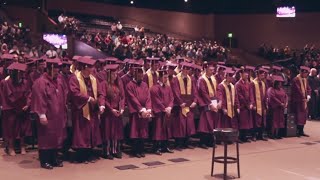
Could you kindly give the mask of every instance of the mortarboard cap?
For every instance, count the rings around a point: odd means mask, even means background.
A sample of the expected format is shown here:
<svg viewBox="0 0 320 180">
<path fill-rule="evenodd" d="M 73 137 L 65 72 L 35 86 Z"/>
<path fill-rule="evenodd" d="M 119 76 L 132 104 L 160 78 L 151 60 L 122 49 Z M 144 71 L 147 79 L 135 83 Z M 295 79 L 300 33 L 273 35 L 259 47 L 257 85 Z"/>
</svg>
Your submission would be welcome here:
<svg viewBox="0 0 320 180">
<path fill-rule="evenodd" d="M 300 66 L 300 70 L 308 72 L 310 71 L 310 68 L 306 66 Z"/>
<path fill-rule="evenodd" d="M 119 66 L 119 64 L 107 64 L 104 68 L 106 69 L 104 70 L 110 71 L 114 71 L 118 70 Z"/>
<path fill-rule="evenodd" d="M 192 69 L 193 68 L 193 64 L 187 62 L 183 62 L 179 64 L 182 66 L 182 69 Z"/>
<path fill-rule="evenodd" d="M 163 77 L 163 76 L 168 74 L 169 73 L 165 70 L 159 70 L 158 73 L 159 73 L 159 77 Z"/>
<path fill-rule="evenodd" d="M 46 62 L 47 64 L 47 68 L 49 66 L 58 67 L 62 65 L 62 61 L 60 59 L 56 58 L 52 59 L 47 59 Z"/>
<path fill-rule="evenodd" d="M 86 57 L 82 57 L 77 60 L 78 62 L 83 64 L 86 65 L 93 66 L 96 62 L 96 60 Z"/>
<path fill-rule="evenodd" d="M 273 75 L 272 77 L 274 81 L 276 81 L 283 82 L 284 80 L 282 76 L 277 75 Z"/>
<path fill-rule="evenodd" d="M 279 66 L 274 65 L 273 64 L 272 69 L 275 70 L 281 71 L 282 68 Z"/>
<path fill-rule="evenodd" d="M 226 68 L 224 71 L 224 73 L 229 74 L 234 74 L 236 72 L 231 69 L 233 68 Z"/>
<path fill-rule="evenodd" d="M 16 70 L 25 72 L 27 69 L 27 65 L 25 64 L 20 63 L 16 62 L 13 63 L 6 68 L 9 70 Z"/>
</svg>

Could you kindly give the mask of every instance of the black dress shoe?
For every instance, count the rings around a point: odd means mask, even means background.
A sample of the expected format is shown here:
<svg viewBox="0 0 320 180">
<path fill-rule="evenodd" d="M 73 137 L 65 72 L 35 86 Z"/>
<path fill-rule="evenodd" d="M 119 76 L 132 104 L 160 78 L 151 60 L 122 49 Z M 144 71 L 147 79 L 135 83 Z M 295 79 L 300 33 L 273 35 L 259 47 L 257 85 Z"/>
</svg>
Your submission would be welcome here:
<svg viewBox="0 0 320 180">
<path fill-rule="evenodd" d="M 53 169 L 53 166 L 48 163 L 43 163 L 42 165 L 41 163 L 41 168 L 48 169 L 49 170 Z"/>
<path fill-rule="evenodd" d="M 200 146 L 199 147 L 203 149 L 208 149 L 208 147 L 204 144 L 200 144 Z"/>
<path fill-rule="evenodd" d="M 141 158 L 142 157 L 145 157 L 145 153 L 140 153 Z"/>
<path fill-rule="evenodd" d="M 63 167 L 63 162 L 59 160 L 55 161 L 57 162 L 52 163 L 52 166 L 55 167 Z"/>
<path fill-rule="evenodd" d="M 116 158 L 119 159 L 123 158 L 122 157 L 122 153 L 120 152 L 117 153 L 112 155 Z"/>
<path fill-rule="evenodd" d="M 159 149 L 155 151 L 155 154 L 158 155 L 162 155 L 161 151 L 159 150 L 161 149 Z"/>
<path fill-rule="evenodd" d="M 186 147 L 184 148 L 190 149 L 194 149 L 194 147 L 188 144 L 184 146 Z"/>
<path fill-rule="evenodd" d="M 301 136 L 307 137 L 311 137 L 310 136 L 304 133 L 302 133 Z"/>
<path fill-rule="evenodd" d="M 163 152 L 170 153 L 174 153 L 171 149 L 167 148 L 165 148 L 161 151 Z"/>
<path fill-rule="evenodd" d="M 113 160 L 115 158 L 110 154 L 108 155 L 107 155 L 106 159 Z"/>
<path fill-rule="evenodd" d="M 143 157 L 138 153 L 134 155 L 136 156 L 135 157 L 139 158 Z"/>
</svg>

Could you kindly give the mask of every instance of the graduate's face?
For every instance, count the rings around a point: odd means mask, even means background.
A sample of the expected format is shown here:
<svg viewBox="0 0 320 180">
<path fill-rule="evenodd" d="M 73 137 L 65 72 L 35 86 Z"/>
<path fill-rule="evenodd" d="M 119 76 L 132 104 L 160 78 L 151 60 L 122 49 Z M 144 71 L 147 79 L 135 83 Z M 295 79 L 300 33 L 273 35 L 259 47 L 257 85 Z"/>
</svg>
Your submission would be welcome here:
<svg viewBox="0 0 320 180">
<path fill-rule="evenodd" d="M 247 80 L 249 76 L 248 72 L 245 71 L 241 73 L 241 76 L 243 80 Z"/>
<path fill-rule="evenodd" d="M 157 71 L 159 66 L 159 64 L 157 62 L 156 64 L 152 64 L 151 67 L 152 72 L 153 71 Z"/>
<path fill-rule="evenodd" d="M 206 75 L 209 77 L 213 75 L 214 73 L 214 69 L 212 68 L 207 68 L 206 71 Z"/>
<path fill-rule="evenodd" d="M 114 82 L 116 80 L 117 76 L 117 72 L 116 71 L 112 71 L 110 72 L 111 82 Z"/>
<path fill-rule="evenodd" d="M 259 73 L 258 76 L 259 79 L 261 80 L 265 79 L 265 73 L 263 72 L 264 73 Z"/>
<path fill-rule="evenodd" d="M 137 81 L 139 81 L 143 80 L 143 72 L 142 71 L 138 71 L 137 73 L 136 71 L 136 77 Z"/>
<path fill-rule="evenodd" d="M 168 74 L 170 75 L 174 75 L 175 71 L 174 73 L 174 69 L 170 68 L 168 70 Z"/>
<path fill-rule="evenodd" d="M 161 77 L 160 78 L 159 80 L 163 83 L 166 84 L 168 81 L 168 75 L 164 75 Z"/>
<path fill-rule="evenodd" d="M 52 71 L 52 75 L 53 79 L 56 79 L 58 76 L 59 72 L 59 68 L 57 67 L 53 67 Z"/>
<path fill-rule="evenodd" d="M 308 72 L 306 71 L 302 71 L 301 74 L 302 78 L 307 78 L 308 74 Z"/>
<path fill-rule="evenodd" d="M 226 81 L 230 83 L 231 83 L 233 79 L 232 74 L 226 74 Z"/>
<path fill-rule="evenodd" d="M 185 68 L 182 70 L 182 74 L 185 76 L 187 76 L 189 73 L 189 69 Z"/>
</svg>

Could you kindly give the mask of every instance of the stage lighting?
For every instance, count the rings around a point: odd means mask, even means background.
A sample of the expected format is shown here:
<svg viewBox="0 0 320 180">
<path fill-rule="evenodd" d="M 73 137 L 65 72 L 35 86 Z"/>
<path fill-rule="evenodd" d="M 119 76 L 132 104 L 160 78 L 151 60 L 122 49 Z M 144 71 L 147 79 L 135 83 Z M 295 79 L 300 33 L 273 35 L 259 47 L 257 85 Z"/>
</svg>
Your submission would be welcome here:
<svg viewBox="0 0 320 180">
<path fill-rule="evenodd" d="M 130 1 L 130 4 L 134 4 L 134 1 L 132 1 L 134 0 Z"/>
<path fill-rule="evenodd" d="M 183 1 L 187 3 L 188 1 L 189 0 L 185 0 Z"/>
</svg>

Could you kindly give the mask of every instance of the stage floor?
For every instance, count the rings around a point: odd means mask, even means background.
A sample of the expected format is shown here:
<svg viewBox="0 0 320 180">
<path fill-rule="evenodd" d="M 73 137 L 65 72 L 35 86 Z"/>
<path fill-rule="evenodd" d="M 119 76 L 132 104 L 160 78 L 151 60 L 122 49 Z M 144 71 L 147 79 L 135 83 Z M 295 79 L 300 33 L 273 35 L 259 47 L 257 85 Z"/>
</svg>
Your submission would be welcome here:
<svg viewBox="0 0 320 180">
<path fill-rule="evenodd" d="M 180 180 L 222 179 L 223 164 L 215 164 L 215 176 L 211 178 L 210 173 L 212 152 L 212 148 L 206 150 L 197 148 L 192 150 L 175 151 L 175 154 L 164 154 L 161 156 L 147 154 L 146 158 L 139 159 L 130 157 L 125 154 L 122 160 L 106 160 L 102 159 L 94 164 L 78 164 L 64 163 L 64 168 L 57 168 L 50 170 L 39 169 L 39 163 L 37 159 L 37 152 L 31 152 L 26 155 L 18 155 L 15 157 L 10 157 L 4 154 L 3 149 L 1 149 L 0 155 L 0 175 L 1 179 L 14 180 L 44 180 L 74 180 L 106 180 L 126 179 L 135 180 L 169 180 L 173 179 Z M 320 180 L 320 122 L 314 121 L 308 121 L 305 130 L 312 137 L 294 138 L 288 138 L 280 140 L 270 140 L 266 142 L 259 141 L 240 145 L 240 159 L 241 179 L 250 180 L 283 180 L 287 179 L 294 180 Z M 236 177 L 236 164 L 228 165 L 228 174 L 231 178 Z M 121 170 L 114 167 L 126 165 L 134 165 L 137 169 Z M 235 155 L 235 146 L 229 146 L 229 155 Z M 218 146 L 216 151 L 217 155 L 222 155 L 223 146 Z M 182 162 L 173 162 L 168 160 L 178 158 L 184 158 Z M 143 163 L 151 162 L 158 161 L 155 166 L 148 166 Z"/>
</svg>

